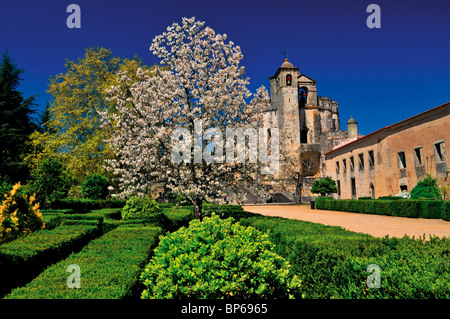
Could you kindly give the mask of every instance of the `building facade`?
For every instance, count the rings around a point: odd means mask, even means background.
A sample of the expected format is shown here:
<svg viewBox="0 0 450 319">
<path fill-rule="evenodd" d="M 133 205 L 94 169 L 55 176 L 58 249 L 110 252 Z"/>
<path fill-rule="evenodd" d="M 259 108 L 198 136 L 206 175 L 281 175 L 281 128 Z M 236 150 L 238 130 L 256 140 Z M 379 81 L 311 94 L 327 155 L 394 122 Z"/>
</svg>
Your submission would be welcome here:
<svg viewBox="0 0 450 319">
<path fill-rule="evenodd" d="M 407 119 L 379 130 L 350 142 L 337 147 L 325 153 L 325 166 L 324 175 L 332 177 L 337 183 L 339 191 L 334 197 L 345 199 L 363 197 L 377 198 L 381 196 L 395 195 L 403 191 L 409 191 L 428 174 L 442 182 L 447 181 L 449 172 L 447 145 L 450 141 L 450 103 L 446 103 Z"/>
<path fill-rule="evenodd" d="M 270 79 L 270 106 L 261 113 L 260 126 L 267 129 L 278 128 L 280 133 L 279 168 L 277 173 L 267 178 L 264 183 L 270 190 L 272 197 L 269 202 L 297 202 L 307 203 L 318 195 L 310 192 L 313 181 L 328 175 L 336 181 L 339 191 L 334 197 L 338 198 L 378 197 L 398 194 L 404 190 L 409 191 L 428 174 L 439 180 L 446 180 L 448 176 L 448 160 L 446 144 L 450 143 L 450 103 L 439 106 L 405 120 L 364 136 L 358 133 L 358 122 L 352 117 L 346 122 L 347 130 L 342 130 L 338 102 L 318 95 L 317 81 L 304 74 L 286 59 Z M 250 190 L 246 188 L 247 203 L 265 203 L 265 199 L 259 198 Z"/>
</svg>

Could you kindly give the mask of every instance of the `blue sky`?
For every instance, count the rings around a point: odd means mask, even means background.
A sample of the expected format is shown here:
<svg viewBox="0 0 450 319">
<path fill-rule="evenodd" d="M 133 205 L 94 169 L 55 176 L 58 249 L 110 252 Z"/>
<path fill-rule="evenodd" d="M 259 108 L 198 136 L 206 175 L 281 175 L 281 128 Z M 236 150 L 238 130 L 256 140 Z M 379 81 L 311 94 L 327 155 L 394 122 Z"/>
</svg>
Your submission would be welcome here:
<svg viewBox="0 0 450 319">
<path fill-rule="evenodd" d="M 300 71 L 318 82 L 318 95 L 328 97 L 339 102 L 342 130 L 351 115 L 358 121 L 360 134 L 366 134 L 449 101 L 450 95 L 450 0 L 409 1 L 391 0 L 337 0 L 235 1 L 199 1 L 89 0 L 42 0 L 38 1 L 12 0 L 1 0 L 0 25 L 0 53 L 7 49 L 17 65 L 26 71 L 20 90 L 27 96 L 37 95 L 38 109 L 42 109 L 50 98 L 46 91 L 49 77 L 64 71 L 65 58 L 73 60 L 83 57 L 84 49 L 97 45 L 110 49 L 114 55 L 130 58 L 137 54 L 148 66 L 159 61 L 149 50 L 152 39 L 175 21 L 180 22 L 182 17 L 196 17 L 218 32 L 227 34 L 230 40 L 241 47 L 244 57 L 242 61 L 251 83 L 250 89 L 254 92 L 260 86 L 270 87 L 268 77 L 274 74 L 284 59 L 283 52 L 288 49 L 289 59 Z M 373 2 L 381 7 L 381 29 L 369 29 L 366 24 L 367 6 Z M 81 6 L 81 29 L 68 29 L 66 8 L 71 2 Z"/>
</svg>

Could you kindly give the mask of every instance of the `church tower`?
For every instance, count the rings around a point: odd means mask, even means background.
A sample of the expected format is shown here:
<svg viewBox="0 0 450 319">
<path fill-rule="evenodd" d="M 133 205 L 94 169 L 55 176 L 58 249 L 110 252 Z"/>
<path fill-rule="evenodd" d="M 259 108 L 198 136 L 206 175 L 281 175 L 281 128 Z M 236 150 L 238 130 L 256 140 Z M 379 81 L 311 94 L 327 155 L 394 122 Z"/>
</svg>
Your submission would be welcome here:
<svg viewBox="0 0 450 319">
<path fill-rule="evenodd" d="M 334 146 L 346 133 L 340 130 L 338 103 L 326 97 L 317 96 L 317 81 L 303 74 L 292 63 L 285 59 L 274 75 L 269 77 L 271 102 L 269 107 L 263 111 L 262 116 L 263 126 L 267 128 L 278 128 L 280 132 L 280 163 L 278 173 L 274 175 L 271 183 L 274 194 L 281 194 L 290 200 L 296 201 L 306 199 L 312 195 L 308 193 L 309 186 L 304 183 L 320 176 L 321 172 L 321 155 Z"/>
<path fill-rule="evenodd" d="M 299 118 L 300 114 L 299 109 L 299 101 L 298 78 L 300 75 L 299 69 L 285 59 L 284 63 L 280 66 L 274 75 L 270 77 L 271 109 L 276 110 L 276 118 L 272 124 L 279 128 L 282 134 L 289 134 L 289 136 L 282 141 L 285 142 L 279 145 L 284 151 L 297 152 L 300 145 L 300 135 L 297 133 L 300 132 L 300 123 Z"/>
</svg>

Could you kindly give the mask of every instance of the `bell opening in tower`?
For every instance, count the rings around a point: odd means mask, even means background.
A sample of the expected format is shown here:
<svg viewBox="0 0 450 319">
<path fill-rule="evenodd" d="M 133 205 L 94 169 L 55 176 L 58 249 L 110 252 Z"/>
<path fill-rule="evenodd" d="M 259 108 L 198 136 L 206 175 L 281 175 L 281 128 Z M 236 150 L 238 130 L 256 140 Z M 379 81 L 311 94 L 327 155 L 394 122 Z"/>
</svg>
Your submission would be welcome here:
<svg viewBox="0 0 450 319">
<path fill-rule="evenodd" d="M 291 74 L 287 74 L 286 77 L 286 86 L 291 86 L 292 84 L 292 78 Z"/>
<path fill-rule="evenodd" d="M 306 87 L 302 87 L 300 88 L 299 89 L 299 106 L 305 106 L 307 102 L 308 90 Z"/>
</svg>

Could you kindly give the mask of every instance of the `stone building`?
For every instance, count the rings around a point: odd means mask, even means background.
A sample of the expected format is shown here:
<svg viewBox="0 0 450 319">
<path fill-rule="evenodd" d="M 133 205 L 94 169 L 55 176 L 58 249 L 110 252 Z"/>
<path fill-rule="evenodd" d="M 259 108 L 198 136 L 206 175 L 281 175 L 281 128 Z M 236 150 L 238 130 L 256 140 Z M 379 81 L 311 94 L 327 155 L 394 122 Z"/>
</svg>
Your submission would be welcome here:
<svg viewBox="0 0 450 319">
<path fill-rule="evenodd" d="M 270 83 L 270 106 L 262 112 L 261 125 L 266 128 L 278 128 L 280 132 L 280 166 L 278 172 L 268 183 L 272 188 L 273 197 L 281 201 L 307 202 L 312 195 L 308 190 L 313 180 L 322 175 L 323 159 L 322 154 L 338 145 L 358 138 L 356 122 L 352 119 L 349 132 L 341 130 L 338 102 L 318 95 L 317 81 L 306 75 L 301 73 L 298 67 L 294 67 L 286 58 L 283 64 L 278 68 L 274 75 L 269 77 Z"/>
<path fill-rule="evenodd" d="M 449 102 L 409 118 L 337 147 L 325 153 L 325 167 L 324 174 L 333 178 L 337 183 L 339 191 L 334 197 L 345 199 L 363 197 L 377 198 L 381 196 L 394 195 L 404 190 L 409 191 L 428 174 L 442 183 L 448 181 L 448 175 L 449 171 L 447 146 L 450 141 L 450 102 Z"/>
</svg>

